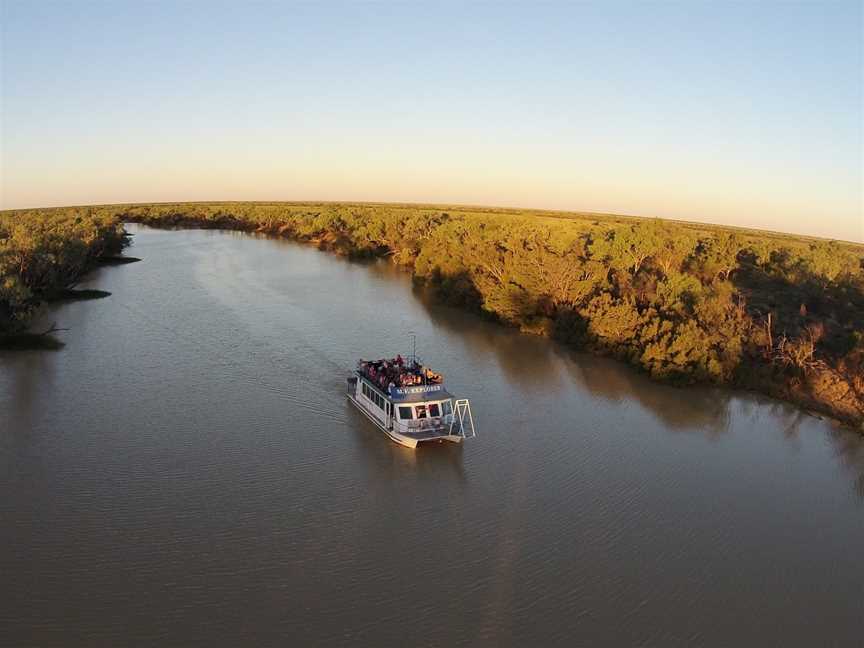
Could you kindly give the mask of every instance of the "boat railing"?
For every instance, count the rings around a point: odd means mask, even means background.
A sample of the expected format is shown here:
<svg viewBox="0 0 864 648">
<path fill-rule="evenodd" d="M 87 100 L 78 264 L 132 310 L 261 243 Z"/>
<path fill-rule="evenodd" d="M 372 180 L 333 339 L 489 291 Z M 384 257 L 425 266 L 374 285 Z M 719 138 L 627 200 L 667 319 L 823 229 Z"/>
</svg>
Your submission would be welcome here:
<svg viewBox="0 0 864 648">
<path fill-rule="evenodd" d="M 429 417 L 421 419 L 417 419 L 401 422 L 405 430 L 409 433 L 432 431 L 440 430 L 441 431 L 449 430 L 453 416 L 451 413 L 450 415 L 435 417 Z"/>
<path fill-rule="evenodd" d="M 468 399 L 455 399 L 453 406 L 453 412 L 449 415 L 451 418 L 449 426 L 449 434 L 461 436 L 465 438 L 471 438 L 476 437 L 476 432 Z"/>
<path fill-rule="evenodd" d="M 386 391 L 387 387 L 381 384 L 381 377 L 386 376 L 385 380 L 388 384 L 392 381 L 394 386 L 402 388 L 443 384 L 443 375 L 434 371 L 430 368 L 423 365 L 418 358 L 416 363 L 411 365 L 397 363 L 396 359 L 392 359 L 377 361 L 358 361 L 357 372 L 372 383 Z"/>
<path fill-rule="evenodd" d="M 465 438 L 474 438 L 476 433 L 468 399 L 457 399 L 454 403 L 453 412 L 437 417 L 430 417 L 400 422 L 398 427 L 403 433 L 410 434 L 435 431 L 448 436 L 461 436 Z"/>
</svg>

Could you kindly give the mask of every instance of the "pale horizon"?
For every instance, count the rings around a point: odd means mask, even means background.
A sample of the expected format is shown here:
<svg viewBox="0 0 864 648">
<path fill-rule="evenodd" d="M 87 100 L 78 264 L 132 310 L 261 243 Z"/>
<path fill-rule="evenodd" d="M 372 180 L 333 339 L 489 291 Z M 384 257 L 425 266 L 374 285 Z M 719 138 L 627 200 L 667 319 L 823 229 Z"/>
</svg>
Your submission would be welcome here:
<svg viewBox="0 0 864 648">
<path fill-rule="evenodd" d="M 111 4 L 39 5 L 3 2 L 1 209 L 98 204 L 207 201 L 380 202 L 493 206 L 667 218 L 864 242 L 860 3 L 769 4 L 453 5 L 420 6 L 340 4 Z"/>
</svg>

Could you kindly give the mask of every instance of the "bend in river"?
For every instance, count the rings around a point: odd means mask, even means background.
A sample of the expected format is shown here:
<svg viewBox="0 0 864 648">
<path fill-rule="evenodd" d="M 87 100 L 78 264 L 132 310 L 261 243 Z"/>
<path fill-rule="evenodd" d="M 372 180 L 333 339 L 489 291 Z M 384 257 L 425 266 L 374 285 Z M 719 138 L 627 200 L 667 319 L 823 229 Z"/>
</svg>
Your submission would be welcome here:
<svg viewBox="0 0 864 648">
<path fill-rule="evenodd" d="M 43 318 L 68 328 L 62 352 L 0 353 L 0 518 L 4 535 L 0 557 L 7 598 L 0 615 L 9 645 L 283 645 L 288 638 L 299 645 L 611 645 L 702 643 L 728 645 L 763 642 L 808 646 L 857 642 L 864 613 L 864 440 L 768 398 L 703 387 L 680 389 L 655 383 L 614 361 L 582 355 L 425 300 L 406 275 L 383 263 L 357 264 L 295 243 L 230 232 L 153 230 L 133 226 L 138 264 L 98 270 L 79 287 L 111 291 L 109 299 L 52 306 Z M 461 447 L 445 445 L 411 451 L 391 443 L 345 400 L 345 378 L 359 357 L 381 357 L 410 349 L 408 330 L 417 332 L 420 355 L 444 374 L 452 392 L 470 397 L 480 436 Z"/>
</svg>

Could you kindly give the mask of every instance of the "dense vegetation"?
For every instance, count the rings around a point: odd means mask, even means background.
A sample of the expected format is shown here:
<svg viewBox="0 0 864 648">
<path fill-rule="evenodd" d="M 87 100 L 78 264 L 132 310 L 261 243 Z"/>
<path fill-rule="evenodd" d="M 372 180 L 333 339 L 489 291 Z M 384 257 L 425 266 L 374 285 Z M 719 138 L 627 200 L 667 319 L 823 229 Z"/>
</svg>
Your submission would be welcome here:
<svg viewBox="0 0 864 648">
<path fill-rule="evenodd" d="M 260 203 L 200 203 L 112 206 L 88 212 L 110 229 L 111 217 L 158 226 L 195 226 L 252 230 L 314 242 L 324 248 L 349 255 L 386 257 L 412 271 L 417 283 L 448 302 L 471 308 L 528 332 L 551 336 L 570 344 L 619 357 L 660 379 L 682 382 L 704 381 L 753 388 L 804 404 L 860 426 L 864 420 L 864 247 L 853 244 L 686 223 L 586 214 L 403 205 Z M 83 210 L 6 213 L 7 231 L 12 219 L 67 222 Z M 13 263 L 8 285 L 30 285 L 27 277 L 17 280 Z"/>
<path fill-rule="evenodd" d="M 30 211 L 25 213 L 0 212 L 0 345 L 26 329 L 35 310 L 41 302 L 72 286 L 85 271 L 101 256 L 118 252 L 123 246 L 125 241 L 123 228 L 115 213 L 103 210 L 77 209 L 71 210 Z"/>
</svg>

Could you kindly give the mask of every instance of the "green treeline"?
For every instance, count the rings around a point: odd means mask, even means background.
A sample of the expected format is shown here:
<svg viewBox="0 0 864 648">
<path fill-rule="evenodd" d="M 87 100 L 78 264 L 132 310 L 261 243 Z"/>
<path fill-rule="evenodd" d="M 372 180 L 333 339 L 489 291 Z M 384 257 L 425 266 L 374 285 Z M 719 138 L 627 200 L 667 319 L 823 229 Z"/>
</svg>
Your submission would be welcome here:
<svg viewBox="0 0 864 648">
<path fill-rule="evenodd" d="M 195 226 L 252 230 L 316 243 L 323 248 L 350 255 L 386 257 L 411 270 L 417 283 L 447 302 L 477 310 L 524 331 L 553 337 L 572 345 L 619 357 L 657 378 L 683 383 L 701 381 L 752 388 L 800 403 L 858 425 L 864 420 L 864 246 L 706 225 L 589 214 L 571 214 L 498 209 L 326 203 L 194 203 L 103 207 L 98 212 L 155 226 Z M 75 209 L 18 213 L 25 218 L 68 218 Z"/>
<path fill-rule="evenodd" d="M 120 252 L 125 242 L 125 232 L 114 210 L 83 209 L 44 210 L 21 212 L 0 212 L 0 338 L 21 332 L 26 329 L 35 310 L 41 302 L 71 286 L 100 256 Z"/>
</svg>

